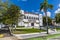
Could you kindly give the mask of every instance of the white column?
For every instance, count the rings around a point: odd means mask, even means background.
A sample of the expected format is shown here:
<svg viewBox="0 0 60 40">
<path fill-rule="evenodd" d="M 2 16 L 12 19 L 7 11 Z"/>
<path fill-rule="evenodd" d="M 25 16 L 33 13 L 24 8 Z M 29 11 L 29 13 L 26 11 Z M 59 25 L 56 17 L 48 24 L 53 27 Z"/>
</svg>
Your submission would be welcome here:
<svg viewBox="0 0 60 40">
<path fill-rule="evenodd" d="M 39 14 L 39 26 L 43 26 L 43 19 L 42 14 Z"/>
</svg>

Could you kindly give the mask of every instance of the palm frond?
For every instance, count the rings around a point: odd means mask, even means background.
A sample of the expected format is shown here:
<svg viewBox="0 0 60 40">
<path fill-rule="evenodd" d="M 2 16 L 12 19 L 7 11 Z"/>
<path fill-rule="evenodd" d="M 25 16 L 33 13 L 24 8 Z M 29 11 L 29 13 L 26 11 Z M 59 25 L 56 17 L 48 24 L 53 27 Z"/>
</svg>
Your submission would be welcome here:
<svg viewBox="0 0 60 40">
<path fill-rule="evenodd" d="M 44 7 L 42 4 L 40 7 L 40 12 Z"/>
<path fill-rule="evenodd" d="M 53 5 L 49 4 L 48 7 L 48 8 L 53 9 Z"/>
</svg>

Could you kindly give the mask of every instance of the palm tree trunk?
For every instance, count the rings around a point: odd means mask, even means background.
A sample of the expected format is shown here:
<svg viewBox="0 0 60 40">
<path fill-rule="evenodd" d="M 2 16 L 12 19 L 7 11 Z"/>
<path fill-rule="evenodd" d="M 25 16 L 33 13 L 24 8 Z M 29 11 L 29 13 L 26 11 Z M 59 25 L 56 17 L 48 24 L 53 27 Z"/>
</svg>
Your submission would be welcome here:
<svg viewBox="0 0 60 40">
<path fill-rule="evenodd" d="M 48 33 L 48 21 L 47 12 L 45 11 L 46 18 L 46 22 L 47 30 L 47 35 Z"/>
</svg>

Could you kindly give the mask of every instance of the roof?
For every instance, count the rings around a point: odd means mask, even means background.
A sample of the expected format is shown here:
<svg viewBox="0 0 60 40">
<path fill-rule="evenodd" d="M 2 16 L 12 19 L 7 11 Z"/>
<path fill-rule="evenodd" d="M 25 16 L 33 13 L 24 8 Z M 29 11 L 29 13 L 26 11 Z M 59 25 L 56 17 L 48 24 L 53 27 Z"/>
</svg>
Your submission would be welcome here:
<svg viewBox="0 0 60 40">
<path fill-rule="evenodd" d="M 24 14 L 32 14 L 39 15 L 39 13 L 29 12 L 24 12 Z"/>
</svg>

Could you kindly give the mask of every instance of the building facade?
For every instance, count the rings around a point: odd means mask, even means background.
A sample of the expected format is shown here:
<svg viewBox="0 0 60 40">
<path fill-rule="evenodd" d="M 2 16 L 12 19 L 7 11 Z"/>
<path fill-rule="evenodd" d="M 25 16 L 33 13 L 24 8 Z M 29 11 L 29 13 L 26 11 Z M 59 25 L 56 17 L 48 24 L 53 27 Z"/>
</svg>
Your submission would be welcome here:
<svg viewBox="0 0 60 40">
<path fill-rule="evenodd" d="M 19 19 L 18 24 L 18 26 L 25 26 L 25 28 L 41 28 L 39 27 L 43 25 L 42 18 L 42 14 L 38 14 L 27 12 L 25 12 L 22 10 L 19 12 L 23 15 L 21 19 Z"/>
</svg>

